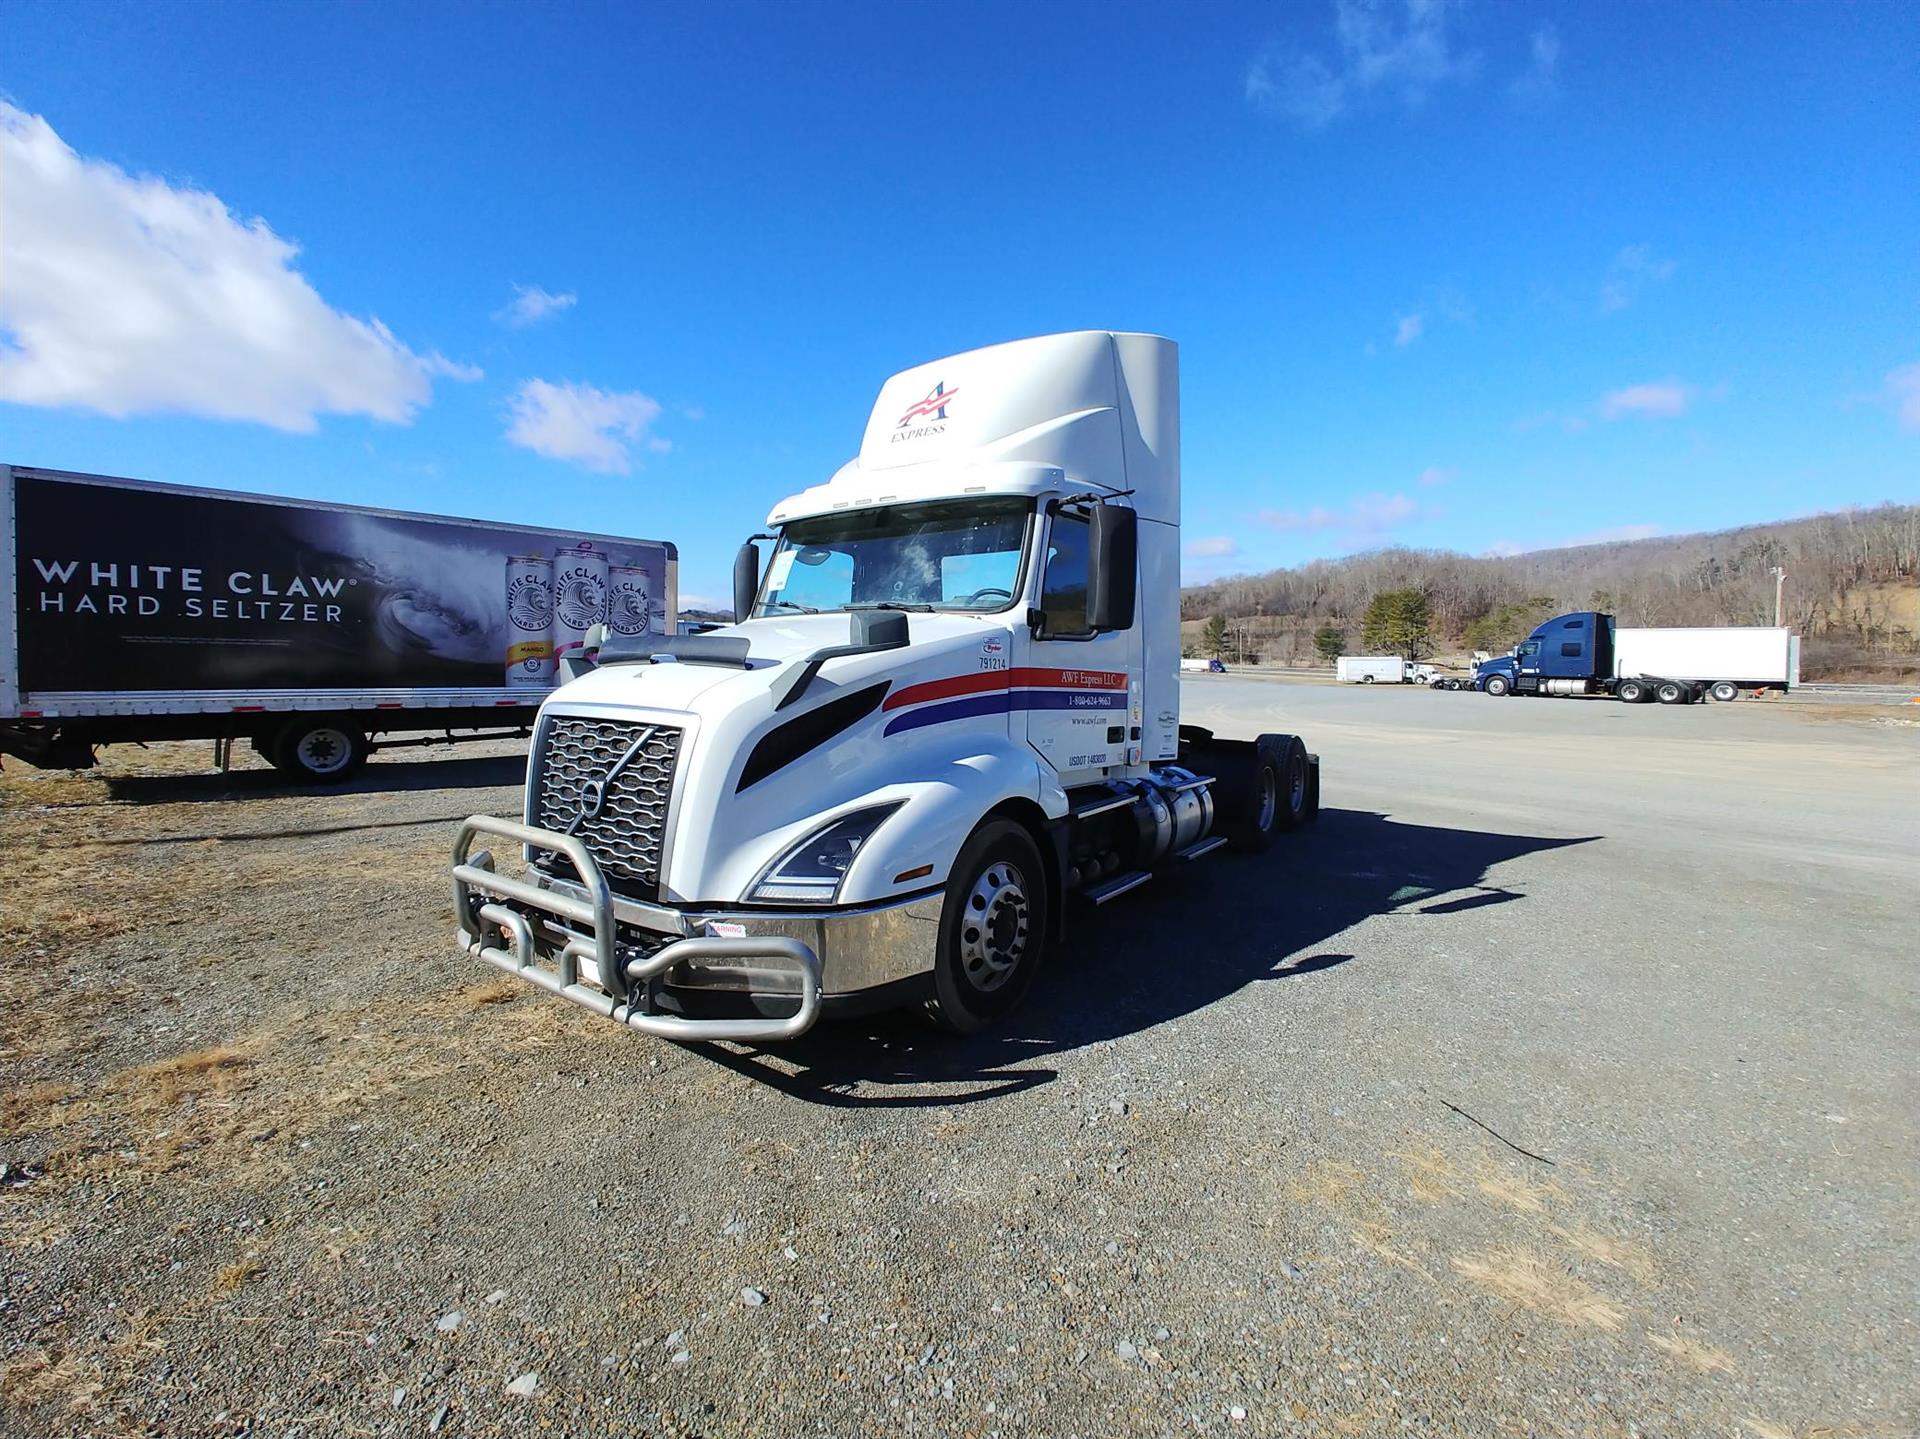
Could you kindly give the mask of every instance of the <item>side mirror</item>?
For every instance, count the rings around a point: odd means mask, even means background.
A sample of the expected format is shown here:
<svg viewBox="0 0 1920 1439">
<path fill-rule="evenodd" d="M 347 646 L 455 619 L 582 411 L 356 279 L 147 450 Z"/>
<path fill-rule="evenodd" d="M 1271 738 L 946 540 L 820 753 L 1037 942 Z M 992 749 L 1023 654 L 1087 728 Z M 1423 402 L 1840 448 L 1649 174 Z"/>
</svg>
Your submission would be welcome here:
<svg viewBox="0 0 1920 1439">
<path fill-rule="evenodd" d="M 760 577 L 760 564 L 756 545 L 750 540 L 742 544 L 736 555 L 733 571 L 733 605 L 735 622 L 744 621 L 749 617 L 757 597 Z"/>
<path fill-rule="evenodd" d="M 1091 630 L 1127 630 L 1134 624 L 1137 581 L 1137 514 L 1133 509 L 1111 504 L 1099 504 L 1091 511 L 1089 531 L 1087 618 Z"/>
</svg>

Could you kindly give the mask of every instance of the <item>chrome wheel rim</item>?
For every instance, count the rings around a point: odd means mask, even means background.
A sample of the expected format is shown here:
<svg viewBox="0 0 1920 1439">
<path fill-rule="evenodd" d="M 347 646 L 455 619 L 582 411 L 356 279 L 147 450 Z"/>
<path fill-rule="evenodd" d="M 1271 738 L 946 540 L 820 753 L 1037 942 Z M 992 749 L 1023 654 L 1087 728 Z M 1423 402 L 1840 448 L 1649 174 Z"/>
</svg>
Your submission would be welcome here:
<svg viewBox="0 0 1920 1439">
<path fill-rule="evenodd" d="M 960 957 L 962 969 L 972 987 L 983 994 L 998 989 L 1014 975 L 1028 950 L 1031 910 L 1021 873 L 1007 861 L 995 861 L 977 877 L 965 901 L 960 920 Z"/>
<path fill-rule="evenodd" d="M 328 728 L 310 731 L 301 736 L 295 747 L 296 758 L 303 768 L 316 775 L 326 775 L 336 773 L 345 768 L 351 756 L 352 746 L 346 734 L 340 730 Z"/>
</svg>

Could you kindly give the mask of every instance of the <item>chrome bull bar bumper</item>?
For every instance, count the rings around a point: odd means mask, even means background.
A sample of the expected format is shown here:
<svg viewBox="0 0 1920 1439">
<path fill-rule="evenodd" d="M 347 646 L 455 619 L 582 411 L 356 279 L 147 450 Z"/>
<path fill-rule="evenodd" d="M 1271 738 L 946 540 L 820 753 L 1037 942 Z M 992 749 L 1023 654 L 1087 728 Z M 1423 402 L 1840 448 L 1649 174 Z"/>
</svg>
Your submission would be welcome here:
<svg viewBox="0 0 1920 1439">
<path fill-rule="evenodd" d="M 771 934 L 726 936 L 692 932 L 691 919 L 677 910 L 617 898 L 585 845 L 575 837 L 492 816 L 472 816 L 463 823 L 454 845 L 452 874 L 458 938 L 464 951 L 506 972 L 633 1029 L 670 1040 L 770 1042 L 794 1038 L 811 1028 L 822 1011 L 822 963 L 814 948 L 796 938 Z M 659 1012 L 648 1004 L 653 982 L 683 965 L 725 974 L 766 974 L 770 968 L 793 986 L 794 1012 L 780 1017 L 694 1018 Z M 482 834 L 567 856 L 578 882 L 551 888 L 497 873 L 491 853 L 472 849 Z M 620 919 L 637 913 L 639 925 L 667 941 L 648 953 L 620 943 Z M 494 927 L 511 947 L 503 948 L 486 930 Z M 583 967 L 597 983 L 582 982 Z"/>
</svg>

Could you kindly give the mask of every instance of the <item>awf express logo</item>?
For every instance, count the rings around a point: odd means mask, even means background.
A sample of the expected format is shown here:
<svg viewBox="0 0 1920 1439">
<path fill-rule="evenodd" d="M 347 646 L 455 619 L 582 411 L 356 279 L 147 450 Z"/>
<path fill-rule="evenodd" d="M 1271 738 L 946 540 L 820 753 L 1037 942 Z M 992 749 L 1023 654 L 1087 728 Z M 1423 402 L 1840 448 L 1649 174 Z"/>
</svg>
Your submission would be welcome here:
<svg viewBox="0 0 1920 1439">
<path fill-rule="evenodd" d="M 891 442 L 916 439 L 944 432 L 947 417 L 947 406 L 959 392 L 957 387 L 949 389 L 943 381 L 937 383 L 925 397 L 908 407 L 897 423 Z"/>
</svg>

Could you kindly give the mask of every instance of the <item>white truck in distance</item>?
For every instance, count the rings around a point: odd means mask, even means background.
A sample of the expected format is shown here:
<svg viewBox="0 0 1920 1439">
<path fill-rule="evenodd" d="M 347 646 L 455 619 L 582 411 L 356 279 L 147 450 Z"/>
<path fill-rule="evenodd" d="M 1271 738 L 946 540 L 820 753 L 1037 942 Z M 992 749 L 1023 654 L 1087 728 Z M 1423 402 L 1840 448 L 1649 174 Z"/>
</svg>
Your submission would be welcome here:
<svg viewBox="0 0 1920 1439">
<path fill-rule="evenodd" d="M 1336 661 L 1336 681 L 1368 684 L 1381 683 L 1429 684 L 1440 675 L 1432 665 L 1418 664 L 1398 656 L 1340 656 Z"/>
<path fill-rule="evenodd" d="M 858 455 L 828 481 L 775 505 L 768 563 L 748 541 L 734 566 L 736 623 L 706 634 L 625 644 L 613 636 L 543 705 L 529 761 L 524 823 L 473 816 L 455 841 L 453 880 L 459 938 L 466 952 L 636 1030 L 677 1039 L 776 1040 L 802 1034 L 824 1013 L 919 1003 L 938 1024 L 962 1032 L 990 1023 L 1016 1005 L 1069 923 L 1069 901 L 1102 903 L 1147 882 L 1157 869 L 1229 846 L 1253 852 L 1318 814 L 1318 759 L 1291 735 L 1230 743 L 1179 723 L 1179 425 L 1176 345 L 1154 336 L 1082 331 L 997 345 L 906 370 L 882 386 Z M 484 836 L 522 849 L 525 876 L 502 874 Z"/>
</svg>

